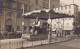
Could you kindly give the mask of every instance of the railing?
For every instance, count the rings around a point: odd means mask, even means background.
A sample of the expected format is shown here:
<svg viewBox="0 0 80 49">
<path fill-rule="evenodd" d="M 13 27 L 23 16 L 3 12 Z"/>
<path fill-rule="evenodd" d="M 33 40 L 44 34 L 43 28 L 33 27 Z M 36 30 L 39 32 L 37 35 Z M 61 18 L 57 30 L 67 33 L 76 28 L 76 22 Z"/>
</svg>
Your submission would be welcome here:
<svg viewBox="0 0 80 49">
<path fill-rule="evenodd" d="M 29 41 L 22 39 L 18 41 L 14 41 L 4 42 L 6 43 L 2 42 L 0 46 L 1 48 L 2 49 L 16 49 L 20 48 L 24 47 L 22 48 L 28 47 L 32 47 L 42 45 L 51 43 L 55 43 L 62 42 L 74 39 L 74 37 L 77 37 L 75 36 L 67 36 L 63 37 L 56 37 L 52 39 L 51 38 L 52 42 L 48 42 L 50 41 L 46 39 L 47 40 L 43 40 L 33 41 Z"/>
</svg>

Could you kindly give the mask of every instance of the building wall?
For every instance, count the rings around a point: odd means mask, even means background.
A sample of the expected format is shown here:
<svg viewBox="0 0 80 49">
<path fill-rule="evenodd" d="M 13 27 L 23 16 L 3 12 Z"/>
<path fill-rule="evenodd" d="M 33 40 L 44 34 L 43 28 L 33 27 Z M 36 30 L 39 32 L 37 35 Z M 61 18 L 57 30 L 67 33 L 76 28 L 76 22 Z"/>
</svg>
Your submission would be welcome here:
<svg viewBox="0 0 80 49">
<path fill-rule="evenodd" d="M 56 13 L 60 13 L 65 14 L 72 15 L 76 16 L 78 13 L 78 6 L 74 4 L 69 5 L 63 6 L 56 8 L 53 9 Z"/>
<path fill-rule="evenodd" d="M 52 9 L 56 7 L 59 7 L 60 5 L 60 1 L 58 0 L 50 0 L 51 4 L 50 2 L 51 7 L 50 5 L 51 9 Z M 49 9 L 49 0 L 43 0 L 43 8 Z"/>
<path fill-rule="evenodd" d="M 56 18 L 58 19 L 53 19 L 52 22 L 52 30 L 55 31 L 56 31 L 56 29 L 69 30 L 73 30 L 73 26 L 74 28 L 73 24 L 74 18 Z"/>
<path fill-rule="evenodd" d="M 1 26 L 0 24 L 1 28 L 0 26 L 1 33 L 4 33 L 2 34 L 7 33 L 19 31 L 21 32 L 22 30 L 22 18 L 23 20 L 22 13 L 23 13 L 22 10 L 23 0 L 18 0 L 14 2 L 8 2 L 5 0 L 4 0 L 2 4 L 2 6 L 5 6 L 3 7 L 2 8 L 2 13 L 0 21 L 1 19 L 1 24 L 0 22 Z M 24 4 L 25 6 L 24 5 L 25 9 L 25 12 L 29 11 L 29 3 L 26 3 L 30 0 L 25 0 Z M 27 21 L 25 25 L 28 24 Z M 7 30 L 12 30 L 10 32 Z M 27 7 L 27 11 L 26 9 Z M 26 21 L 25 19 L 24 21 Z M 10 5 L 10 6 L 9 7 L 9 5 Z M 14 7 L 14 5 L 15 5 L 15 6 Z"/>
<path fill-rule="evenodd" d="M 34 10 L 47 9 L 49 9 L 49 1 L 47 0 L 30 0 L 30 7 L 31 11 Z M 51 0 L 51 8 L 52 10 L 55 6 L 56 7 L 60 6 L 60 1 L 58 0 Z"/>
<path fill-rule="evenodd" d="M 31 11 L 34 10 L 42 9 L 43 5 L 42 1 L 43 3 L 43 0 L 30 0 L 30 7 Z"/>
<path fill-rule="evenodd" d="M 73 22 L 74 26 L 74 30 L 75 29 L 79 26 L 79 20 L 78 9 L 78 5 L 74 4 L 70 4 L 70 5 L 63 6 L 56 8 L 53 9 L 56 13 L 65 14 L 72 16 L 73 14 L 74 18 L 74 24 Z"/>
</svg>

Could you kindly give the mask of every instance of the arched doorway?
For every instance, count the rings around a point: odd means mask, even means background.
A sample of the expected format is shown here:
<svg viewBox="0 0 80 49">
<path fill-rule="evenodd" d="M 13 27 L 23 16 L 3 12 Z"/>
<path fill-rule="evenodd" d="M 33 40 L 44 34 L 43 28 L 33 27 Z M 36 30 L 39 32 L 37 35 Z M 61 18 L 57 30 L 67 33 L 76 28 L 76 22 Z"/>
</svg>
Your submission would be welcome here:
<svg viewBox="0 0 80 49">
<path fill-rule="evenodd" d="M 8 32 L 12 32 L 13 31 L 13 27 L 12 26 L 13 24 L 13 20 L 11 19 L 7 19 L 6 24 L 6 31 Z"/>
</svg>

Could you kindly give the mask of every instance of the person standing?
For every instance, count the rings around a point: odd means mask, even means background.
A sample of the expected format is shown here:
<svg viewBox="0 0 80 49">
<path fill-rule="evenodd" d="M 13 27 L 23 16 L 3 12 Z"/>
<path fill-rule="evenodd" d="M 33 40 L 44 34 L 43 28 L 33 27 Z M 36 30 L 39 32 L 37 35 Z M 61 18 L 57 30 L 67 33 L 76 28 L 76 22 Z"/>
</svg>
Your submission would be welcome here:
<svg viewBox="0 0 80 49">
<path fill-rule="evenodd" d="M 40 22 L 39 17 L 36 17 L 34 24 L 33 22 L 34 26 L 34 31 L 33 31 L 35 35 L 38 34 L 40 27 Z"/>
</svg>

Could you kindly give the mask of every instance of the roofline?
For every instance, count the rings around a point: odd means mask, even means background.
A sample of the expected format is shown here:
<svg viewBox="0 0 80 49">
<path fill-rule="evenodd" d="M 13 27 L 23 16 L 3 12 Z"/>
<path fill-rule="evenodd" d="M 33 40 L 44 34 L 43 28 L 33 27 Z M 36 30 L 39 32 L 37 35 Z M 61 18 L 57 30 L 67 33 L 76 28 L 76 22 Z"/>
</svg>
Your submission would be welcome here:
<svg viewBox="0 0 80 49">
<path fill-rule="evenodd" d="M 74 4 L 68 4 L 70 5 L 66 5 L 57 7 L 54 8 L 64 7 L 67 6 L 74 5 L 78 7 L 80 7 L 78 5 Z"/>
</svg>

